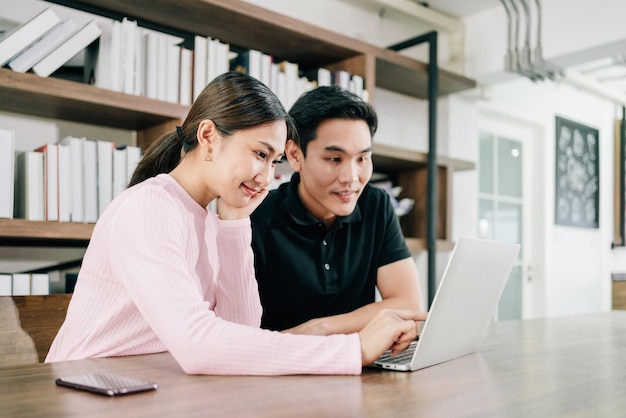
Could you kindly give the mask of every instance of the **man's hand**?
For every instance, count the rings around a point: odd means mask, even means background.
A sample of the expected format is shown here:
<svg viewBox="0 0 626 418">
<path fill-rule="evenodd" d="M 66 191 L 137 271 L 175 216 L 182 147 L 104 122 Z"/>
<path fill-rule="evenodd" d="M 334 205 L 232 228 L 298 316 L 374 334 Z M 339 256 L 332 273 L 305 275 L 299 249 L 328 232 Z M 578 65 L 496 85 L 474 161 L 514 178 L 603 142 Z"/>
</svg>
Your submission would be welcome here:
<svg viewBox="0 0 626 418">
<path fill-rule="evenodd" d="M 358 333 L 361 341 L 362 361 L 362 365 L 367 365 L 373 362 L 384 352 L 388 349 L 392 349 L 392 354 L 397 354 L 408 347 L 411 341 L 416 338 L 418 330 L 418 325 L 416 321 L 424 321 L 428 313 L 409 310 L 391 310 L 385 309 L 379 311 L 377 315 Z"/>
</svg>

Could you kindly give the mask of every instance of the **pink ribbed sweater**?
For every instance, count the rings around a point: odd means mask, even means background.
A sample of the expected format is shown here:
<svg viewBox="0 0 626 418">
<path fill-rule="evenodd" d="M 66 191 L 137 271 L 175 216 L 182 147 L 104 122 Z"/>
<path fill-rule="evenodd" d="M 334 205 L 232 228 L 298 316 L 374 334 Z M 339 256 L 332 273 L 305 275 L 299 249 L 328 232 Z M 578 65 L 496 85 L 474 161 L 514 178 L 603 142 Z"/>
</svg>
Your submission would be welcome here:
<svg viewBox="0 0 626 418">
<path fill-rule="evenodd" d="M 188 374 L 239 374 L 262 375 L 297 374 L 359 374 L 361 370 L 361 355 L 358 335 L 311 336 L 288 334 L 259 329 L 261 310 L 254 273 L 250 219 L 225 221 L 198 205 L 170 175 L 161 174 L 127 190 L 112 202 L 97 223 L 83 261 L 75 291 L 69 306 L 67 316 L 46 358 L 47 362 L 87 358 L 134 355 L 169 351 Z"/>
</svg>

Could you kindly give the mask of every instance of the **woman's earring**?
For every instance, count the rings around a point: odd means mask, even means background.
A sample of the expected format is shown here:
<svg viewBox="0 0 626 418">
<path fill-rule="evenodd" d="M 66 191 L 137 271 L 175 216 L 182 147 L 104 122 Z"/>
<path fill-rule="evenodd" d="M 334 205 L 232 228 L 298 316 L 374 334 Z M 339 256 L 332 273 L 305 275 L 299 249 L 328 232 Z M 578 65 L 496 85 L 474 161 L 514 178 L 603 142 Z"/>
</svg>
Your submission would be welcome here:
<svg viewBox="0 0 626 418">
<path fill-rule="evenodd" d="M 212 157 L 210 153 L 206 156 L 208 157 L 204 160 L 206 161 L 212 162 L 210 161 L 212 161 Z"/>
</svg>

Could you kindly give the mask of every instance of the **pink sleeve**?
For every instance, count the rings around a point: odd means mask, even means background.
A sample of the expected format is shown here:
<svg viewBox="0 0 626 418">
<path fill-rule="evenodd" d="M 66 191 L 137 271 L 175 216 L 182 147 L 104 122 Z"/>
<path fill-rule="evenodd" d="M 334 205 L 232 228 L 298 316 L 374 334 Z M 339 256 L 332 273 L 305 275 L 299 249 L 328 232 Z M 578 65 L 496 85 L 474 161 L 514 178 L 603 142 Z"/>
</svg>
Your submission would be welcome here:
<svg viewBox="0 0 626 418">
<path fill-rule="evenodd" d="M 218 246 L 218 254 L 220 262 L 220 269 L 217 282 L 218 283 L 217 302 L 215 308 L 216 314 L 221 318 L 241 324 L 259 327 L 262 311 L 254 269 L 254 258 L 251 246 L 251 227 L 249 218 L 227 221 L 217 220 L 218 228 L 217 238 Z"/>
<path fill-rule="evenodd" d="M 185 221 L 190 214 L 182 213 L 175 200 L 166 193 L 148 189 L 137 193 L 124 202 L 112 224 L 109 246 L 114 263 L 114 274 L 119 277 L 133 302 L 149 326 L 186 372 L 192 374 L 272 375 L 291 374 L 359 374 L 361 370 L 360 342 L 357 334 L 327 336 L 305 336 L 280 333 L 234 323 L 217 317 L 207 302 L 203 300 L 201 289 L 190 277 L 187 255 L 190 227 Z M 249 276 L 245 281 L 241 274 L 242 283 L 235 283 L 231 290 L 247 288 L 244 298 L 255 298 Z M 233 268 L 232 261 L 242 255 L 233 255 L 225 259 L 224 272 Z M 124 321 L 120 318 L 118 333 L 126 332 Z M 229 243 L 225 238 L 225 244 L 238 248 L 242 243 Z M 236 316 L 241 314 L 225 309 L 225 314 Z M 225 286 L 220 292 L 221 299 L 229 288 Z M 237 294 L 231 296 L 236 303 Z M 231 280 L 223 276 L 220 280 Z"/>
</svg>

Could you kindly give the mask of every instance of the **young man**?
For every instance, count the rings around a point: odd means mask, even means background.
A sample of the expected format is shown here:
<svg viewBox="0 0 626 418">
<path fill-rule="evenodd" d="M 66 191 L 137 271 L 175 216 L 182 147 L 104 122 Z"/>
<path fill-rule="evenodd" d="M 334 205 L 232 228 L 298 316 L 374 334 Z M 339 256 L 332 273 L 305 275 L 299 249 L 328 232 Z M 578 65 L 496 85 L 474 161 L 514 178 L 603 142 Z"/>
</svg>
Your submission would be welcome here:
<svg viewBox="0 0 626 418">
<path fill-rule="evenodd" d="M 300 137 L 288 140 L 285 152 L 294 174 L 289 182 L 272 191 L 251 216 L 256 273 L 263 310 L 262 327 L 299 333 L 325 335 L 358 331 L 382 308 L 421 309 L 421 300 L 416 267 L 404 239 L 396 216 L 386 192 L 368 185 L 373 171 L 372 156 L 372 138 L 377 128 L 377 116 L 371 105 L 343 89 L 334 86 L 317 88 L 301 96 L 289 111 L 295 121 Z M 379 290 L 383 301 L 375 302 L 375 287 Z"/>
</svg>

